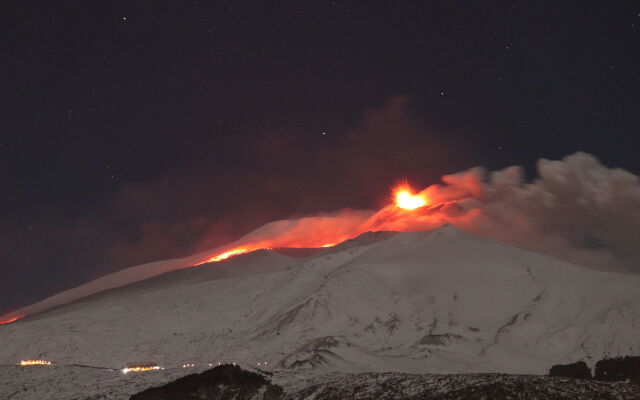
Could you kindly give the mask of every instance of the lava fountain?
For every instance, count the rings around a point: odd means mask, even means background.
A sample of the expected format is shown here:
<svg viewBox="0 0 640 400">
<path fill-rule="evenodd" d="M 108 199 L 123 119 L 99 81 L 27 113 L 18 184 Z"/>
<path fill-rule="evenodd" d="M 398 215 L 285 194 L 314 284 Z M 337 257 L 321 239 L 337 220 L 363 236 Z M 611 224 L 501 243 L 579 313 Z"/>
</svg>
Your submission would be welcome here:
<svg viewBox="0 0 640 400">
<path fill-rule="evenodd" d="M 421 194 L 414 194 L 412 189 L 405 180 L 395 187 L 393 191 L 395 200 L 395 205 L 400 208 L 407 210 L 412 210 L 428 205 L 428 201 L 425 195 Z"/>
</svg>

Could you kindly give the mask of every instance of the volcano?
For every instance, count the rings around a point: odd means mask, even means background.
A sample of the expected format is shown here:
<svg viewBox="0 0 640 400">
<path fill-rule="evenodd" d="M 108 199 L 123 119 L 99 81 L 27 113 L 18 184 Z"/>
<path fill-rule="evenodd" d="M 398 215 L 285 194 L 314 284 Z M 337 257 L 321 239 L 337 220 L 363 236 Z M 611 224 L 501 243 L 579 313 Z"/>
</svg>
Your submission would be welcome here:
<svg viewBox="0 0 640 400">
<path fill-rule="evenodd" d="M 403 233 L 371 232 L 329 248 L 295 257 L 266 249 L 187 269 L 180 269 L 92 295 L 0 327 L 0 364 L 12 364 L 21 359 L 40 358 L 53 361 L 58 365 L 87 365 L 116 369 L 134 360 L 152 360 L 162 366 L 205 365 L 220 362 L 231 362 L 294 374 L 315 374 L 327 372 L 477 373 L 484 372 L 544 374 L 551 365 L 582 360 L 593 363 L 602 357 L 640 352 L 637 336 L 631 334 L 640 324 L 640 276 L 592 270 L 445 226 L 436 230 Z M 4 369 L 2 381 L 20 384 L 21 377 Z"/>
</svg>

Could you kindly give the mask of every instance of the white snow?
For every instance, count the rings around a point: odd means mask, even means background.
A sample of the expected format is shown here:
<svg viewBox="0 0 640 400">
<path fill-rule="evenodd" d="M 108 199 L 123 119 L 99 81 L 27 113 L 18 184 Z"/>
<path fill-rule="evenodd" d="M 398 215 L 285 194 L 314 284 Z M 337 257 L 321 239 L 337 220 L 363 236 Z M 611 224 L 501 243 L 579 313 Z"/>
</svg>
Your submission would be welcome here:
<svg viewBox="0 0 640 400">
<path fill-rule="evenodd" d="M 118 369 L 127 362 L 152 361 L 171 368 L 186 363 L 204 364 L 225 361 L 254 365 L 267 361 L 270 370 L 289 370 L 298 377 L 330 371 L 432 373 L 469 372 L 545 373 L 552 364 L 584 360 L 592 363 L 606 355 L 639 353 L 640 341 L 640 276 L 591 270 L 474 235 L 447 226 L 434 231 L 391 234 L 369 234 L 301 260 L 266 251 L 238 256 L 223 262 L 175 271 L 102 293 L 0 327 L 0 364 L 11 364 L 26 358 L 40 358 L 58 362 L 56 383 L 64 382 L 64 364 L 82 364 Z M 0 368 L 0 383 L 0 399 L 28 384 L 28 376 L 12 368 Z"/>
</svg>

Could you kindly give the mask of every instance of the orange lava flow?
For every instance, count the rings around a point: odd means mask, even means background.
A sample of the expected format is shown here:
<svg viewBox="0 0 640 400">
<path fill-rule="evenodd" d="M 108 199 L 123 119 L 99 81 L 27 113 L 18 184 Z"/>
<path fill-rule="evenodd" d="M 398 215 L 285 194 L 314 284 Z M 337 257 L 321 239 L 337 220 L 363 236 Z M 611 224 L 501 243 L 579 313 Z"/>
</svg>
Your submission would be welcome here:
<svg viewBox="0 0 640 400">
<path fill-rule="evenodd" d="M 24 316 L 17 316 L 19 317 L 14 317 L 6 320 L 0 321 L 0 325 L 9 324 L 18 320 L 22 318 L 24 318 Z"/>
<path fill-rule="evenodd" d="M 369 231 L 392 230 L 403 231 L 410 230 L 413 225 L 425 226 L 425 219 L 431 221 L 426 223 L 427 228 L 439 224 L 438 219 L 426 216 L 425 212 L 417 212 L 420 208 L 428 209 L 431 203 L 425 192 L 415 193 L 407 181 L 401 181 L 392 189 L 393 203 L 374 214 L 355 217 L 351 214 L 338 215 L 334 217 L 310 217 L 292 221 L 275 221 L 275 227 L 266 229 L 271 223 L 256 231 L 265 230 L 259 234 L 250 234 L 236 243 L 238 247 L 230 247 L 221 252 L 203 259 L 195 265 L 222 261 L 234 256 L 258 250 L 276 248 L 324 248 L 331 247 Z"/>
<path fill-rule="evenodd" d="M 253 251 L 245 248 L 240 248 L 236 249 L 230 250 L 212 257 L 205 260 L 196 264 L 196 265 L 200 265 L 205 263 L 216 262 L 224 260 L 236 255 L 247 253 L 247 252 L 251 251 Z"/>
<path fill-rule="evenodd" d="M 52 364 L 52 362 L 44 360 L 21 360 L 20 362 L 15 365 L 22 366 L 45 365 L 48 366 Z"/>
</svg>

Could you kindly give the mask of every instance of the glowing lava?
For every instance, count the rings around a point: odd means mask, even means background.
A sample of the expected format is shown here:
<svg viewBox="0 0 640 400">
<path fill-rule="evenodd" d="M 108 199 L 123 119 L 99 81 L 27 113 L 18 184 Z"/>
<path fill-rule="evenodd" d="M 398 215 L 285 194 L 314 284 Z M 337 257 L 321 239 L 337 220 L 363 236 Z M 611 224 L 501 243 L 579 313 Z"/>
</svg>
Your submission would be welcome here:
<svg viewBox="0 0 640 400">
<path fill-rule="evenodd" d="M 49 366 L 53 363 L 52 362 L 44 360 L 22 360 L 16 365 L 20 366 L 24 366 L 43 365 Z"/>
<path fill-rule="evenodd" d="M 198 265 L 211 262 L 216 262 L 224 260 L 237 255 L 246 253 L 250 251 L 249 249 L 243 248 L 239 248 L 237 249 L 233 249 L 212 257 L 197 264 L 195 265 Z"/>
<path fill-rule="evenodd" d="M 262 236 L 257 240 L 248 240 L 237 243 L 237 247 L 206 258 L 194 265 L 223 261 L 234 256 L 262 249 L 283 248 L 325 248 L 330 247 L 368 231 L 387 230 L 393 230 L 406 231 L 407 220 L 417 221 L 425 218 L 416 213 L 407 214 L 407 213 L 396 214 L 393 209 L 414 210 L 431 204 L 425 193 L 415 194 L 408 182 L 402 181 L 393 188 L 393 203 L 374 215 L 363 219 L 357 218 L 350 220 L 339 216 L 335 218 L 312 217 L 298 221 L 309 221 L 308 227 L 304 222 L 299 224 L 299 230 L 288 221 L 275 222 L 286 226 L 283 231 L 278 233 L 276 228 L 271 236 Z"/>
<path fill-rule="evenodd" d="M 409 210 L 413 210 L 424 206 L 428 204 L 427 199 L 423 195 L 419 194 L 413 194 L 411 187 L 406 183 L 402 183 L 394 189 L 395 201 L 396 206 L 403 209 Z"/>
<path fill-rule="evenodd" d="M 25 316 L 20 316 L 18 317 L 14 317 L 6 320 L 0 321 L 0 325 L 8 324 L 16 321 L 24 317 Z"/>
</svg>

